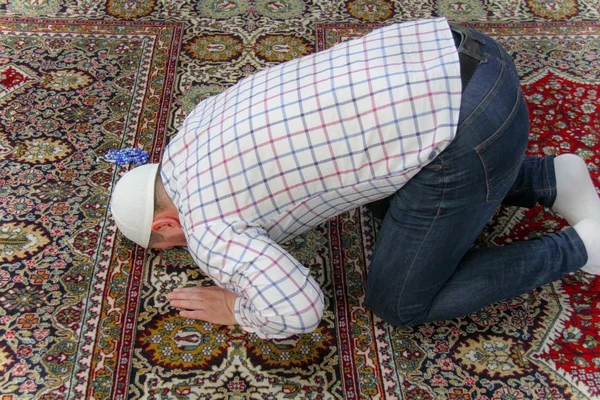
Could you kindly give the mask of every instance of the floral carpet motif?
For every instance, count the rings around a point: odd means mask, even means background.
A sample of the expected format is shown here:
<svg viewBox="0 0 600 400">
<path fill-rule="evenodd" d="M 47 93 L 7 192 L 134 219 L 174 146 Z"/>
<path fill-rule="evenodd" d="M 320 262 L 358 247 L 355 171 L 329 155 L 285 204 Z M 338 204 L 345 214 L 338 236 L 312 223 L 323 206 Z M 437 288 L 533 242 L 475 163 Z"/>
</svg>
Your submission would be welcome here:
<svg viewBox="0 0 600 400">
<path fill-rule="evenodd" d="M 297 0 L 168 1 L 14 0 L 0 3 L 0 317 L 0 399 L 430 399 L 475 400 L 600 398 L 600 279 L 580 272 L 516 298 L 505 300 L 466 317 L 407 329 L 392 328 L 371 314 L 364 304 L 364 281 L 379 222 L 363 208 L 334 219 L 285 244 L 289 251 L 309 268 L 326 293 L 325 319 L 314 333 L 270 342 L 234 328 L 183 319 L 167 305 L 166 293 L 181 285 L 209 284 L 184 250 L 154 252 L 134 246 L 118 234 L 107 208 L 113 183 L 128 169 L 105 162 L 101 157 L 110 149 L 137 147 L 147 150 L 157 163 L 167 142 L 196 103 L 260 69 L 328 47 L 391 22 L 440 15 L 471 25 L 497 39 L 515 57 L 532 118 L 529 153 L 535 155 L 575 152 L 585 159 L 596 183 L 600 188 L 600 11 L 594 1 L 363 0 L 304 2 Z M 563 229 L 565 221 L 547 209 L 500 209 L 478 240 L 478 246 L 500 245 Z"/>
</svg>

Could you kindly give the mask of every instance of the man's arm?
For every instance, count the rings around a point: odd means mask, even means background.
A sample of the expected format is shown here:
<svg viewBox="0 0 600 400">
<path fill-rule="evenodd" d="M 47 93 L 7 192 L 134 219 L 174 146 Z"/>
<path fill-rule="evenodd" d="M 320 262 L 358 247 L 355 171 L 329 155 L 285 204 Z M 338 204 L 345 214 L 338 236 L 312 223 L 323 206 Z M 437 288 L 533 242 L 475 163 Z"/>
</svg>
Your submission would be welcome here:
<svg viewBox="0 0 600 400">
<path fill-rule="evenodd" d="M 199 287 L 195 293 L 188 289 L 176 291 L 168 298 L 177 302 L 172 305 L 192 310 L 181 315 L 217 323 L 231 323 L 232 321 L 226 311 L 233 297 L 222 290 L 228 290 L 236 294 L 233 310 L 235 320 L 244 330 L 255 333 L 262 338 L 283 338 L 294 334 L 310 332 L 317 328 L 323 314 L 323 295 L 316 281 L 311 277 L 308 269 L 302 265 L 270 238 L 263 229 L 241 223 L 213 226 L 198 231 L 188 237 L 188 246 L 198 265 L 209 276 L 223 289 L 212 288 L 210 293 Z M 206 310 L 211 307 L 219 307 L 222 311 Z M 204 290 L 203 298 L 198 294 Z"/>
</svg>

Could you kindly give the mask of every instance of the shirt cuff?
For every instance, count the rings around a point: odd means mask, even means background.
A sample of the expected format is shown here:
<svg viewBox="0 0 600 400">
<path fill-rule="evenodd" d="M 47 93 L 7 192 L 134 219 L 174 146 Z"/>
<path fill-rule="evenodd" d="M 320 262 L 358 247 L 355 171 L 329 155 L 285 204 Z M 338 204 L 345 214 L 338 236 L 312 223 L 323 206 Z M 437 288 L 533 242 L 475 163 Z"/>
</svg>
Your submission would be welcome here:
<svg viewBox="0 0 600 400">
<path fill-rule="evenodd" d="M 234 317 L 236 321 L 245 331 L 250 332 L 254 332 L 255 330 L 251 326 L 250 322 L 242 311 L 242 307 L 241 303 L 244 298 L 238 294 L 234 304 Z"/>
</svg>

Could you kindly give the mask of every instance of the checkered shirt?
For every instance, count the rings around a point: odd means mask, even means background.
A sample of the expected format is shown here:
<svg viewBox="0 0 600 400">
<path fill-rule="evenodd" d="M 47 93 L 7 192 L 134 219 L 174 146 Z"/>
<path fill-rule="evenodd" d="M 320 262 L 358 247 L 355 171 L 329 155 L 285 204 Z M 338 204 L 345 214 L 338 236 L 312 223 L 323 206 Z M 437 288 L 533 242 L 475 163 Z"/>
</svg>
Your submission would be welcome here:
<svg viewBox="0 0 600 400">
<path fill-rule="evenodd" d="M 366 36 L 336 45 L 330 49 L 266 69 L 239 82 L 222 93 L 204 100 L 187 117 L 180 131 L 167 148 L 161 167 L 161 176 L 168 194 L 177 206 L 190 251 L 199 267 L 219 285 L 236 293 L 235 318 L 242 328 L 263 338 L 281 338 L 314 330 L 322 317 L 324 301 L 322 291 L 307 269 L 278 244 L 295 236 L 343 212 L 390 195 L 401 187 L 450 143 L 456 132 L 461 96 L 460 67 L 453 38 L 446 19 L 440 18 L 391 25 L 374 31 Z"/>
</svg>

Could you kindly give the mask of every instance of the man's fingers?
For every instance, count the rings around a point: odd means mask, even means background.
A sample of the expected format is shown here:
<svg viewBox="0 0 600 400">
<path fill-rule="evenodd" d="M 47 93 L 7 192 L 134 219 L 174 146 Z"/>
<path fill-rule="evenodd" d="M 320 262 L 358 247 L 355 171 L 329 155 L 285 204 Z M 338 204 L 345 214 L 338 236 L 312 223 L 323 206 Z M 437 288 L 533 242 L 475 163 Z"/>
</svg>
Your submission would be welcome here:
<svg viewBox="0 0 600 400">
<path fill-rule="evenodd" d="M 194 287 L 190 287 L 176 288 L 171 292 L 167 294 L 167 299 L 183 298 L 187 298 L 191 299 L 196 298 L 204 294 L 205 295 L 217 293 L 226 290 L 215 286 L 196 286 Z"/>
<path fill-rule="evenodd" d="M 194 293 L 180 292 L 174 292 L 167 294 L 167 299 L 171 301 L 176 300 L 188 300 L 201 299 L 203 295 L 199 292 Z"/>
<path fill-rule="evenodd" d="M 209 292 L 206 287 L 189 287 L 187 288 L 178 288 L 167 294 L 167 299 L 171 300 L 180 299 L 200 299 Z"/>
<path fill-rule="evenodd" d="M 170 305 L 177 308 L 184 308 L 190 310 L 205 310 L 205 303 L 198 299 L 173 299 L 170 301 Z"/>
<path fill-rule="evenodd" d="M 202 292 L 209 288 L 210 287 L 197 286 L 193 286 L 191 287 L 180 287 L 173 290 L 170 294 L 190 294 Z"/>
<path fill-rule="evenodd" d="M 185 310 L 180 312 L 180 316 L 184 318 L 187 318 L 199 320 L 204 320 L 206 321 L 208 317 L 208 314 L 203 310 L 185 311 Z M 212 321 L 207 321 L 210 322 Z"/>
</svg>

